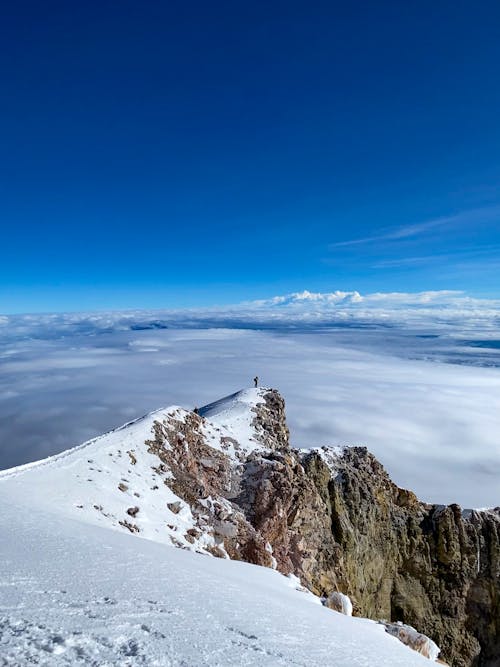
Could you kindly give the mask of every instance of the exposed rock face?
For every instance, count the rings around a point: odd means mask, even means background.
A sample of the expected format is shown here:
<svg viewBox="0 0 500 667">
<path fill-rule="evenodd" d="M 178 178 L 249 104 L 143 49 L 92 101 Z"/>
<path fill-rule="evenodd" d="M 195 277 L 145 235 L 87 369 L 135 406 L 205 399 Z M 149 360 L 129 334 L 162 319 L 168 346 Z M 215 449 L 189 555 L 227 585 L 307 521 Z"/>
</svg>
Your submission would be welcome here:
<svg viewBox="0 0 500 667">
<path fill-rule="evenodd" d="M 442 648 L 442 657 L 456 667 L 475 666 L 495 667 L 500 665 L 500 509 L 464 514 L 456 504 L 445 507 L 421 503 L 413 493 L 399 488 L 391 481 L 381 464 L 364 448 L 325 448 L 303 451 L 290 449 L 283 400 L 276 390 L 260 390 L 261 402 L 250 408 L 254 447 L 244 448 L 235 436 L 207 431 L 212 407 L 179 417 L 174 414 L 154 427 L 154 438 L 147 442 L 149 452 L 159 457 L 157 471 L 175 494 L 189 504 L 198 528 L 191 529 L 193 542 L 201 533 L 211 537 L 210 552 L 276 568 L 285 574 L 293 573 L 312 591 L 326 598 L 336 591 L 351 597 L 355 614 L 408 624 L 433 639 Z"/>
<path fill-rule="evenodd" d="M 319 452 L 313 452 L 305 456 L 304 463 L 320 493 L 329 492 L 332 534 L 340 549 L 335 572 L 338 589 L 349 594 L 358 612 L 373 618 L 380 618 L 407 623 L 435 640 L 442 650 L 443 656 L 454 665 L 500 665 L 500 551 L 500 510 L 463 514 L 458 506 L 440 507 L 420 503 L 413 494 L 398 488 L 390 479 L 380 463 L 364 448 L 347 448 L 337 460 L 330 480 L 325 486 L 324 475 L 317 475 Z"/>
<path fill-rule="evenodd" d="M 263 393 L 262 397 L 264 401 L 253 408 L 255 415 L 252 424 L 255 430 L 255 434 L 258 441 L 267 448 L 272 450 L 285 451 L 289 449 L 289 430 L 286 421 L 285 404 L 284 400 L 276 390 L 269 390 Z"/>
<path fill-rule="evenodd" d="M 271 567 L 273 563 L 269 548 L 264 538 L 247 519 L 238 507 L 227 500 L 235 494 L 239 483 L 238 475 L 239 465 L 233 458 L 206 444 L 206 436 L 202 429 L 204 419 L 193 412 L 180 419 L 173 415 L 162 423 L 154 422 L 154 439 L 147 442 L 149 452 L 157 455 L 161 462 L 156 471 L 165 474 L 165 483 L 181 498 L 188 503 L 202 533 L 213 538 L 214 544 L 206 547 L 213 555 L 246 561 Z M 227 436 L 220 436 L 221 446 L 227 445 Z M 199 535 L 191 534 L 192 542 Z"/>
</svg>

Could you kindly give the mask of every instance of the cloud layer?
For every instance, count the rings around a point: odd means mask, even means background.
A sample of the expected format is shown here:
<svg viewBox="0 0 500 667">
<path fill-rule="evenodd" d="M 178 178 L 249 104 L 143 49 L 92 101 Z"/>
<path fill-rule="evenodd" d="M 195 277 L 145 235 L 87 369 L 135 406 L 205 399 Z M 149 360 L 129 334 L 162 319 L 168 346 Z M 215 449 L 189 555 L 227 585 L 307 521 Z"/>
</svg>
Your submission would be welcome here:
<svg viewBox="0 0 500 667">
<path fill-rule="evenodd" d="M 457 335 L 495 335 L 500 325 L 500 300 L 472 298 L 461 292 L 443 290 L 414 293 L 390 292 L 363 295 L 356 291 L 346 292 L 317 293 L 306 291 L 228 306 L 200 309 L 79 313 L 67 313 L 0 316 L 0 343 L 25 339 L 53 339 L 61 336 L 88 335 L 121 331 L 173 328 L 223 327 L 230 328 L 298 328 L 359 326 L 411 328 L 447 332 Z"/>
<path fill-rule="evenodd" d="M 364 444 L 380 458 L 398 484 L 414 489 L 423 499 L 443 503 L 457 501 L 467 507 L 499 505 L 498 477 L 500 473 L 500 353 L 491 328 L 489 337 L 477 338 L 481 327 L 472 327 L 477 336 L 468 344 L 450 322 L 427 322 L 430 333 L 394 326 L 308 327 L 318 321 L 310 311 L 304 327 L 298 326 L 293 308 L 306 315 L 304 304 L 319 304 L 321 313 L 346 298 L 337 293 L 330 295 L 294 295 L 277 303 L 262 303 L 242 306 L 240 312 L 266 323 L 266 330 L 220 328 L 229 312 L 199 316 L 187 312 L 176 322 L 192 328 L 161 328 L 175 325 L 177 314 L 142 313 L 21 317 L 5 330 L 0 352 L 0 467 L 7 467 L 53 454 L 153 409 L 170 404 L 201 405 L 248 385 L 256 373 L 266 385 L 277 387 L 286 397 L 293 444 L 302 447 L 330 444 Z M 441 311 L 457 298 L 465 308 L 464 296 L 428 293 L 415 296 L 413 302 Z M 369 303 L 398 304 L 393 311 L 409 311 L 409 300 L 399 295 L 370 295 Z M 282 305 L 286 316 L 283 321 L 254 315 L 265 312 L 276 313 Z M 212 317 L 217 320 L 219 328 L 203 328 Z"/>
</svg>

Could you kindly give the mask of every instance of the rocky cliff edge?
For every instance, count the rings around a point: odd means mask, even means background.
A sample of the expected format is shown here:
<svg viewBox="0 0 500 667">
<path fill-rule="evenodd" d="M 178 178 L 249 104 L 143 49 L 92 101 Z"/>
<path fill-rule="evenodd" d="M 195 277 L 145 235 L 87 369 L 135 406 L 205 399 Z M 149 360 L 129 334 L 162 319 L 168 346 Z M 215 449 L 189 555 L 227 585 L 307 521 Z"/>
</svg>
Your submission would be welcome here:
<svg viewBox="0 0 500 667">
<path fill-rule="evenodd" d="M 55 506 L 82 520 L 104 524 L 142 537 L 217 556 L 247 561 L 298 576 L 303 586 L 328 600 L 340 593 L 351 598 L 355 615 L 410 625 L 434 640 L 442 648 L 442 657 L 455 667 L 500 666 L 500 508 L 463 512 L 458 505 L 436 506 L 419 501 L 414 494 L 395 485 L 375 457 L 362 447 L 326 447 L 302 450 L 290 448 L 284 401 L 276 389 L 247 389 L 193 412 L 176 407 L 158 411 L 51 459 L 0 474 L 14 489 L 19 476 L 29 475 L 35 503 Z M 25 493 L 26 484 L 19 484 L 19 493 Z"/>
</svg>

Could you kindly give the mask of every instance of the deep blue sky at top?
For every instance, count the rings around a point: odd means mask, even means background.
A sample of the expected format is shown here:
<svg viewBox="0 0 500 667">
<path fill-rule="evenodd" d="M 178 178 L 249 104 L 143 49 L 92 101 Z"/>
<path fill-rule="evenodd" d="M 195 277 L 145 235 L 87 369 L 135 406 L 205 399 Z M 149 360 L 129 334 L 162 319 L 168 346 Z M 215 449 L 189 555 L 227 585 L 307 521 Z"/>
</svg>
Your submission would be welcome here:
<svg viewBox="0 0 500 667">
<path fill-rule="evenodd" d="M 191 306 L 239 301 L 292 291 L 464 289 L 478 295 L 499 295 L 500 253 L 500 3 L 496 2 L 264 2 L 109 2 L 20 2 L 3 3 L 0 15 L 0 312 L 104 308 Z"/>
</svg>

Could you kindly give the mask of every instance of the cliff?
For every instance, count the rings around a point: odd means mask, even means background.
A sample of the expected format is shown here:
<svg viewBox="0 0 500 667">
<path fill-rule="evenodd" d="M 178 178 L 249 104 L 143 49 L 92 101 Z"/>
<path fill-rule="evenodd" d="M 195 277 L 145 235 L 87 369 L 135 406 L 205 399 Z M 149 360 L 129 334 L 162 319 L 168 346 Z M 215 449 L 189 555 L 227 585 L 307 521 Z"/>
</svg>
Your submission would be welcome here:
<svg viewBox="0 0 500 667">
<path fill-rule="evenodd" d="M 169 486 L 192 507 L 202 530 L 213 532 L 218 545 L 212 553 L 223 553 L 299 576 L 303 585 L 322 597 L 339 590 L 353 600 L 354 613 L 376 619 L 399 621 L 411 625 L 432 638 L 442 648 L 442 657 L 457 667 L 475 665 L 500 666 L 500 510 L 462 512 L 458 505 L 438 506 L 421 503 L 412 492 L 401 489 L 391 481 L 382 465 L 364 447 L 325 448 L 298 451 L 289 447 L 283 399 L 275 390 L 262 391 L 262 402 L 251 408 L 256 436 L 262 447 L 232 457 L 207 446 L 202 435 L 205 418 L 218 419 L 216 408 L 209 406 L 180 424 L 174 422 L 151 446 L 175 474 Z"/>
<path fill-rule="evenodd" d="M 9 497 L 24 502 L 27 487 L 34 507 L 111 528 L 194 551 L 258 564 L 298 576 L 302 585 L 331 603 L 350 597 L 355 615 L 407 624 L 434 640 L 442 649 L 441 657 L 455 667 L 498 667 L 500 663 L 500 509 L 462 512 L 456 504 L 445 507 L 423 503 L 411 492 L 398 487 L 371 453 L 361 447 L 326 447 L 303 450 L 290 448 L 284 401 L 275 389 L 248 389 L 196 411 L 175 407 L 159 410 L 81 446 L 47 460 L 1 473 L 4 484 L 8 481 Z M 403 625 L 388 630 L 398 635 L 407 632 Z"/>
</svg>

